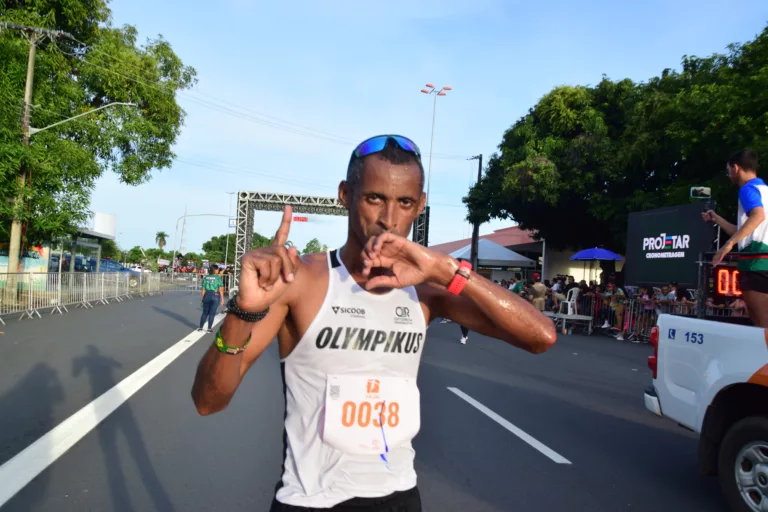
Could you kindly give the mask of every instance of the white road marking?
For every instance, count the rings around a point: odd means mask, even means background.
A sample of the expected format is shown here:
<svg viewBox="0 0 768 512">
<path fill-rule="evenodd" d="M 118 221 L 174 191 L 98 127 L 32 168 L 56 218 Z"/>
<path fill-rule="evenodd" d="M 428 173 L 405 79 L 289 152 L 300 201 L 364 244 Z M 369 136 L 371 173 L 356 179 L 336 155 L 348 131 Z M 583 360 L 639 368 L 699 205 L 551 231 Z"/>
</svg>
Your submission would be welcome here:
<svg viewBox="0 0 768 512">
<path fill-rule="evenodd" d="M 207 333 L 193 331 L 87 405 L 62 422 L 0 467 L 0 508 L 32 480 L 65 453 L 134 394 Z M 215 316 L 214 325 L 217 325 L 226 315 L 221 313 Z"/>
<path fill-rule="evenodd" d="M 556 463 L 561 464 L 571 464 L 571 462 L 556 452 L 534 438 L 476 400 L 456 388 L 448 387 L 447 389 L 455 394 L 470 404 L 531 446 Z"/>
</svg>

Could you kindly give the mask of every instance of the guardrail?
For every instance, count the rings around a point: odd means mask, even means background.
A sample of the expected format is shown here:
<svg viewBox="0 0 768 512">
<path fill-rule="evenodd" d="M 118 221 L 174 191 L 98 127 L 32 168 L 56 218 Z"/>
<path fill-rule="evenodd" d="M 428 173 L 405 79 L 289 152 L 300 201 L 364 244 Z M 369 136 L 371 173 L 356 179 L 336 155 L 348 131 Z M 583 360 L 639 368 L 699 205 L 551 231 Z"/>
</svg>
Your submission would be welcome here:
<svg viewBox="0 0 768 512">
<path fill-rule="evenodd" d="M 655 325 L 658 314 L 668 314 L 695 317 L 697 313 L 697 302 L 693 300 L 689 301 L 661 301 L 654 299 L 645 301 L 635 298 L 625 298 L 618 302 L 591 295 L 579 295 L 572 304 L 562 300 L 559 309 L 549 313 L 559 327 L 571 333 L 574 325 L 583 324 L 590 332 L 596 328 L 604 333 L 621 334 L 627 339 L 645 341 L 649 339 L 651 328 Z M 724 304 L 716 304 L 712 299 L 706 299 L 703 305 L 704 318 L 727 321 L 731 320 L 746 319 L 748 316 L 745 307 L 734 307 Z"/>
<path fill-rule="evenodd" d="M 62 314 L 68 312 L 68 307 L 85 308 L 91 309 L 97 304 L 107 304 L 132 299 L 134 295 L 147 296 L 172 292 L 200 292 L 203 275 L 195 274 L 131 273 L 118 272 L 89 273 L 66 273 L 10 273 L 0 274 L 0 324 L 4 325 L 3 316 L 19 315 L 19 320 L 26 318 L 41 318 L 41 312 L 46 312 Z M 231 276 L 224 275 L 225 289 L 229 289 L 228 284 Z"/>
</svg>

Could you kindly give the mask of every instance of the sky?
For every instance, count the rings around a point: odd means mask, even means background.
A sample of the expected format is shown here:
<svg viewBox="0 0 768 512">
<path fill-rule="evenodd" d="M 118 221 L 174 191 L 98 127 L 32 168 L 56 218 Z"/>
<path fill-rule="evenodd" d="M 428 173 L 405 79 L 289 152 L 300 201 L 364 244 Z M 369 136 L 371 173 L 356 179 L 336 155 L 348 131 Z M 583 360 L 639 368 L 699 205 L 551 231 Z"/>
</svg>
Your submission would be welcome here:
<svg viewBox="0 0 768 512">
<path fill-rule="evenodd" d="M 347 0 L 268 2 L 253 0 L 111 0 L 114 26 L 135 25 L 142 40 L 162 34 L 185 64 L 197 69 L 199 84 L 177 97 L 188 116 L 173 150 L 178 157 L 171 168 L 155 172 L 150 182 L 134 188 L 120 183 L 112 173 L 98 180 L 90 210 L 117 215 L 117 241 L 123 248 L 154 246 L 156 231 L 169 233 L 168 246 L 199 252 L 204 241 L 227 232 L 227 217 L 188 217 L 183 248 L 181 215 L 227 215 L 236 211 L 234 191 L 260 191 L 335 197 L 353 146 L 371 135 L 396 132 L 414 140 L 422 151 L 424 164 L 428 168 L 434 97 L 419 93 L 426 83 L 453 87 L 446 96 L 437 98 L 430 178 L 430 245 L 471 236 L 462 199 L 477 176 L 477 162 L 466 159 L 481 153 L 485 162 L 497 148 L 504 132 L 554 87 L 562 85 L 595 85 L 603 77 L 644 81 L 668 68 L 679 69 L 682 55 L 706 56 L 724 50 L 728 44 L 753 39 L 768 23 L 768 4 L 763 0 L 650 0 L 639 2 L 549 0 L 545 3 L 519 0 L 390 0 L 382 3 Z M 289 239 L 301 249 L 313 237 L 332 248 L 342 246 L 346 236 L 346 217 L 310 216 L 307 223 L 293 223 Z M 280 213 L 255 212 L 255 230 L 271 237 L 279 225 Z M 509 220 L 494 220 L 481 226 L 481 235 L 515 224 Z"/>
</svg>

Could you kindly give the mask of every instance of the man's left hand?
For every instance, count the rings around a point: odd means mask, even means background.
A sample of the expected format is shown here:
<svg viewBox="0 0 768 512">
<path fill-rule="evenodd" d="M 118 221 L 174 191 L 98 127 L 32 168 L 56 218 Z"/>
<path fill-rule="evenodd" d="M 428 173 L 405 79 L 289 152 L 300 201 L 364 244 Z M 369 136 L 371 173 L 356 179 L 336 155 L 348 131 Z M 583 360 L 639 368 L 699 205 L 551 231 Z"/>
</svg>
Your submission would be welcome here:
<svg viewBox="0 0 768 512">
<path fill-rule="evenodd" d="M 430 250 L 405 238 L 389 233 L 383 233 L 369 239 L 362 251 L 363 275 L 368 278 L 365 288 L 369 290 L 377 288 L 401 288 L 418 285 L 427 282 L 435 282 L 446 287 L 458 267 L 450 257 Z"/>
<path fill-rule="evenodd" d="M 733 248 L 735 244 L 729 240 L 719 249 L 715 255 L 712 260 L 712 266 L 716 266 L 721 263 L 725 256 L 730 253 Z"/>
</svg>

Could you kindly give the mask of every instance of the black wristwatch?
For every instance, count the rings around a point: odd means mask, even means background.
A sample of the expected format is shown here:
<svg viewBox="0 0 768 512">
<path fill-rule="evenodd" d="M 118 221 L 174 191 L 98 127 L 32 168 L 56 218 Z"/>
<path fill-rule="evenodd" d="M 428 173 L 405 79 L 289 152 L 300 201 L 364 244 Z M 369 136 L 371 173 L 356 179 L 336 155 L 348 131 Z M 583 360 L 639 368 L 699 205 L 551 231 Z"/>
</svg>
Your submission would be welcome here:
<svg viewBox="0 0 768 512">
<path fill-rule="evenodd" d="M 227 312 L 234 315 L 245 322 L 254 323 L 261 321 L 265 317 L 266 317 L 269 311 L 269 307 L 264 311 L 256 313 L 245 311 L 238 307 L 236 299 L 238 294 L 236 292 L 227 304 Z"/>
</svg>

